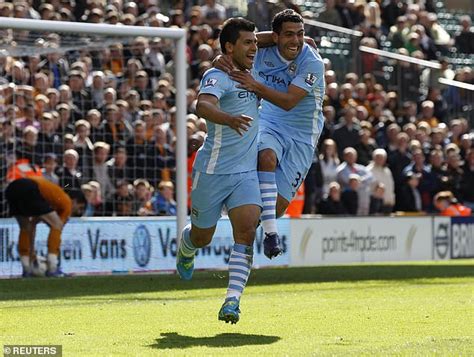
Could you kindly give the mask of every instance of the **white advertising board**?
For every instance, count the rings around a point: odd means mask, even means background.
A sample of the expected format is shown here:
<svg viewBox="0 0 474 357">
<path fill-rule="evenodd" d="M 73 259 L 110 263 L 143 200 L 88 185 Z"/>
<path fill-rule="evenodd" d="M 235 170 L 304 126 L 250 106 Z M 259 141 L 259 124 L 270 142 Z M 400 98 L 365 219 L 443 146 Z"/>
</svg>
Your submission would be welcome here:
<svg viewBox="0 0 474 357">
<path fill-rule="evenodd" d="M 60 263 L 64 272 L 74 274 L 96 274 L 130 272 L 174 271 L 177 247 L 176 230 L 176 222 L 174 218 L 136 219 L 73 219 L 67 223 L 62 235 Z M 220 219 L 212 243 L 208 247 L 198 250 L 196 261 L 196 269 L 226 269 L 233 244 L 231 225 L 229 219 Z M 18 252 L 18 226 L 14 220 L 0 220 L 0 277 L 9 277 L 21 275 L 21 268 Z M 254 267 L 289 265 L 289 219 L 279 219 L 278 226 L 283 240 L 284 254 L 272 260 L 267 259 L 263 253 L 263 235 L 261 227 L 258 231 L 254 248 Z M 49 230 L 44 224 L 39 224 L 37 228 L 36 248 L 37 254 L 45 256 L 47 252 L 47 237 Z"/>
<path fill-rule="evenodd" d="M 353 217 L 345 217 L 342 218 L 300 219 L 291 221 L 291 265 L 298 266 L 365 262 L 419 260 L 425 260 L 432 259 L 432 217 L 375 217 L 371 218 Z"/>
</svg>

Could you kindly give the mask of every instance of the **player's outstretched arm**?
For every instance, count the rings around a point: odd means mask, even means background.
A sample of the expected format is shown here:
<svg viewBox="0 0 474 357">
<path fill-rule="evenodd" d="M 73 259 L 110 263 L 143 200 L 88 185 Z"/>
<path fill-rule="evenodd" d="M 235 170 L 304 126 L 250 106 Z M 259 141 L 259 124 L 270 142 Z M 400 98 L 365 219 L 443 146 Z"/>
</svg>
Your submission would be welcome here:
<svg viewBox="0 0 474 357">
<path fill-rule="evenodd" d="M 228 126 L 237 132 L 241 136 L 246 132 L 251 125 L 253 118 L 242 114 L 243 115 L 233 116 L 218 109 L 218 98 L 212 95 L 208 94 L 199 94 L 196 110 L 197 115 L 206 119 L 216 124 L 224 125 Z"/>
<path fill-rule="evenodd" d="M 288 88 L 288 92 L 282 92 L 275 90 L 260 83 L 253 78 L 249 72 L 239 71 L 234 71 L 230 73 L 230 77 L 234 80 L 240 83 L 240 87 L 255 93 L 260 97 L 278 106 L 287 111 L 288 111 L 295 107 L 308 93 L 307 91 L 294 85 L 290 85 Z"/>
</svg>

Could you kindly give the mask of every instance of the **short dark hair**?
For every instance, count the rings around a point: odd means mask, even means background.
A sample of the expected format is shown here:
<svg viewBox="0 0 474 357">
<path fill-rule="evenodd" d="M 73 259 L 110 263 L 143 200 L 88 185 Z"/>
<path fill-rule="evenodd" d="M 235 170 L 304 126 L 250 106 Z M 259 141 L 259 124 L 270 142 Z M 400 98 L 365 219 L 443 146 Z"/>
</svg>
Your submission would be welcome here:
<svg viewBox="0 0 474 357">
<path fill-rule="evenodd" d="M 282 24 L 285 22 L 301 23 L 304 24 L 304 21 L 302 16 L 293 10 L 291 9 L 287 9 L 280 12 L 275 15 L 272 21 L 272 31 L 279 34 L 282 28 Z"/>
<path fill-rule="evenodd" d="M 240 36 L 240 31 L 255 32 L 255 24 L 250 21 L 240 17 L 235 18 L 231 18 L 224 22 L 222 29 L 219 36 L 220 44 L 222 52 L 226 54 L 225 44 L 228 42 L 235 44 Z"/>
</svg>

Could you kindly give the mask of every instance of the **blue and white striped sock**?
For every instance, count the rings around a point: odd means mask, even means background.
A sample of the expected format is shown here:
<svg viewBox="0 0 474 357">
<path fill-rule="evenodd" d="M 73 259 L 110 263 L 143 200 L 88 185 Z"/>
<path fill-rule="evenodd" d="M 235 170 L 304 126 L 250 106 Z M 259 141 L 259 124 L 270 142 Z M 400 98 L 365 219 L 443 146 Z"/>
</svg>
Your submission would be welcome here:
<svg viewBox="0 0 474 357">
<path fill-rule="evenodd" d="M 186 257 L 192 257 L 194 256 L 197 249 L 193 244 L 190 238 L 191 225 L 189 223 L 183 230 L 182 236 L 181 237 L 180 248 L 179 248 L 182 255 Z"/>
<path fill-rule="evenodd" d="M 251 269 L 253 258 L 253 247 L 241 244 L 235 243 L 229 260 L 229 283 L 226 296 L 226 300 L 233 297 L 239 299 L 242 294 L 247 282 Z"/>
<path fill-rule="evenodd" d="M 263 207 L 261 215 L 261 222 L 263 229 L 265 233 L 277 233 L 276 218 L 276 210 L 277 194 L 278 196 L 275 174 L 274 172 L 259 171 L 258 173 L 260 190 L 262 199 Z"/>
</svg>

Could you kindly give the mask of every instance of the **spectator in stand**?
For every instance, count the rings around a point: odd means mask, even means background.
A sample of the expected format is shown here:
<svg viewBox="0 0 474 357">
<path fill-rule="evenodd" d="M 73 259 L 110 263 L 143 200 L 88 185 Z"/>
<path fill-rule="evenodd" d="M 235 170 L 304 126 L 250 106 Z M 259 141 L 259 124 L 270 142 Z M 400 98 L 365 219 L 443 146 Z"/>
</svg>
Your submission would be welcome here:
<svg viewBox="0 0 474 357">
<path fill-rule="evenodd" d="M 222 24 L 227 17 L 226 10 L 224 6 L 217 3 L 216 0 L 205 0 L 204 4 L 201 8 L 201 13 L 203 22 L 208 24 L 212 26 L 212 27 L 216 27 Z"/>
<path fill-rule="evenodd" d="M 420 193 L 422 201 L 422 210 L 427 211 L 432 211 L 432 199 L 434 192 L 436 192 L 438 188 L 436 186 L 436 177 L 432 174 L 431 169 L 425 162 L 425 156 L 422 150 L 419 147 L 412 150 L 412 161 L 403 171 L 405 175 L 409 172 L 413 172 L 419 175 L 419 183 L 417 187 Z"/>
<path fill-rule="evenodd" d="M 132 123 L 139 118 L 140 114 L 140 97 L 139 93 L 135 90 L 134 91 L 133 89 L 128 91 L 125 97 L 126 101 L 128 105 L 127 112 L 127 116 L 125 119 L 130 123 Z"/>
<path fill-rule="evenodd" d="M 134 89 L 138 92 L 139 96 L 142 100 L 150 100 L 152 99 L 154 94 L 151 88 L 150 89 L 148 74 L 143 70 L 137 72 L 136 77 L 135 83 L 135 87 Z"/>
<path fill-rule="evenodd" d="M 82 193 L 83 193 L 86 200 L 86 204 L 83 216 L 85 217 L 89 217 L 102 216 L 104 213 L 104 209 L 100 192 L 100 184 L 95 181 L 90 181 L 90 182 L 81 186 Z"/>
<path fill-rule="evenodd" d="M 104 142 L 96 142 L 94 145 L 93 157 L 92 174 L 91 176 L 93 180 L 99 182 L 101 191 L 101 197 L 108 199 L 114 192 L 114 186 L 111 177 L 110 178 L 107 162 L 110 150 L 110 145 Z"/>
<path fill-rule="evenodd" d="M 326 7 L 324 11 L 319 14 L 319 19 L 324 22 L 338 26 L 342 26 L 343 24 L 339 13 L 337 9 L 336 8 L 336 1 L 334 0 L 326 0 Z"/>
<path fill-rule="evenodd" d="M 117 94 L 115 89 L 110 87 L 108 87 L 103 90 L 103 98 L 102 103 L 101 105 L 96 107 L 103 115 L 105 112 L 106 107 L 109 105 L 115 104 L 117 99 Z"/>
<path fill-rule="evenodd" d="M 151 199 L 152 193 L 151 191 L 152 187 L 147 180 L 142 179 L 138 179 L 133 182 L 134 191 L 133 208 L 134 215 L 144 216 L 152 214 L 147 209 L 147 203 Z"/>
<path fill-rule="evenodd" d="M 388 38 L 391 42 L 392 47 L 397 49 L 403 47 L 406 40 L 404 34 L 405 36 L 405 30 L 407 22 L 407 18 L 404 16 L 399 16 L 396 21 L 396 24 L 390 27 L 390 32 L 388 36 Z"/>
<path fill-rule="evenodd" d="M 399 193 L 396 197 L 396 211 L 413 212 L 422 212 L 422 202 L 421 195 L 418 189 L 419 184 L 421 176 L 421 174 L 410 171 L 405 174 L 405 182 L 402 186 Z"/>
<path fill-rule="evenodd" d="M 87 111 L 91 109 L 91 98 L 90 93 L 85 87 L 85 74 L 78 70 L 73 70 L 69 72 L 69 82 L 68 84 L 70 88 L 72 101 L 75 106 L 82 117 L 86 116 Z"/>
<path fill-rule="evenodd" d="M 353 147 L 357 145 L 359 141 L 359 133 L 360 127 L 356 120 L 355 113 L 355 108 L 351 106 L 347 106 L 344 110 L 344 115 L 342 119 L 341 118 L 341 123 L 336 126 L 334 130 L 333 138 L 336 143 L 338 150 L 338 154 L 340 158 L 343 154 L 344 150 L 348 147 Z"/>
<path fill-rule="evenodd" d="M 74 149 L 74 136 L 71 134 L 65 134 L 63 137 L 63 148 L 65 152 L 65 150 Z"/>
<path fill-rule="evenodd" d="M 14 120 L 16 128 L 19 130 L 24 130 L 27 126 L 31 126 L 37 129 L 41 128 L 40 127 L 40 123 L 37 119 L 34 106 L 33 104 L 26 104 L 24 111 L 24 117 L 22 118 L 18 118 L 15 116 Z M 12 105 L 11 109 L 15 109 Z"/>
<path fill-rule="evenodd" d="M 319 205 L 318 213 L 326 215 L 345 215 L 349 213 L 341 200 L 341 186 L 336 182 L 334 181 L 328 184 L 328 191 Z"/>
<path fill-rule="evenodd" d="M 337 180 L 337 169 L 340 164 L 340 161 L 337 152 L 337 147 L 335 141 L 331 139 L 327 139 L 323 141 L 321 149 L 321 153 L 319 156 L 319 161 L 322 174 L 323 181 L 322 190 L 322 197 L 327 196 L 329 191 L 329 184 Z"/>
<path fill-rule="evenodd" d="M 322 108 L 326 108 L 327 106 L 331 106 L 336 113 L 336 115 L 340 115 L 341 105 L 341 103 L 339 99 L 339 88 L 337 83 L 331 83 L 327 85 L 326 89 L 326 93 L 324 97 L 324 107 Z"/>
<path fill-rule="evenodd" d="M 74 148 L 79 155 L 79 159 L 78 166 L 82 172 L 86 171 L 91 167 L 92 163 L 93 144 L 90 138 L 90 124 L 88 121 L 81 119 L 76 122 L 75 125 Z"/>
<path fill-rule="evenodd" d="M 456 147 L 452 150 L 446 149 L 446 168 L 447 180 L 446 185 L 451 192 L 452 192 L 456 199 L 461 200 L 462 196 L 461 192 L 462 188 L 463 174 L 462 163 L 457 146 L 453 146 Z"/>
<path fill-rule="evenodd" d="M 353 215 L 357 215 L 359 210 L 359 202 L 360 176 L 354 173 L 349 175 L 347 187 L 342 191 L 341 198 L 343 204 L 346 209 L 348 214 Z"/>
<path fill-rule="evenodd" d="M 137 120 L 133 125 L 134 129 L 133 137 L 132 137 L 127 141 L 125 146 L 128 158 L 127 159 L 127 166 L 134 169 L 133 174 L 133 179 L 142 178 L 146 177 L 147 165 L 147 156 L 146 127 L 145 122 L 141 120 Z"/>
<path fill-rule="evenodd" d="M 111 180 L 113 185 L 116 186 L 119 181 L 126 181 L 130 180 L 134 178 L 134 166 L 127 166 L 128 156 L 126 148 L 122 147 L 116 147 L 113 158 L 107 161 L 108 174 Z"/>
<path fill-rule="evenodd" d="M 435 44 L 441 51 L 446 53 L 448 51 L 448 47 L 452 45 L 453 41 L 450 36 L 448 32 L 438 23 L 438 16 L 434 13 L 429 13 L 428 16 L 429 25 L 428 29 Z"/>
<path fill-rule="evenodd" d="M 448 138 L 451 143 L 458 145 L 460 144 L 461 137 L 463 133 L 463 125 L 461 120 L 459 119 L 454 119 L 449 122 L 449 131 Z"/>
<path fill-rule="evenodd" d="M 369 210 L 370 198 L 370 186 L 373 181 L 373 177 L 370 171 L 364 166 L 356 163 L 357 159 L 357 153 L 355 149 L 351 147 L 344 149 L 344 162 L 339 165 L 337 169 L 337 181 L 341 184 L 343 191 L 349 187 L 351 174 L 357 174 L 358 204 L 358 209 L 357 213 L 361 215 L 367 215 Z M 350 209 L 348 213 L 352 213 Z M 353 185 L 357 185 L 354 182 Z"/>
<path fill-rule="evenodd" d="M 467 154 L 471 149 L 472 146 L 473 148 L 474 140 L 474 134 L 470 133 L 466 133 L 461 136 L 459 147 L 460 147 L 460 154 L 462 159 L 465 160 L 467 156 Z"/>
<path fill-rule="evenodd" d="M 73 196 L 81 191 L 81 186 L 84 180 L 83 174 L 77 167 L 79 156 L 77 152 L 73 149 L 69 149 L 64 152 L 63 159 L 63 163 L 62 167 L 58 168 L 56 172 L 59 178 L 59 184 L 65 191 L 68 195 Z"/>
<path fill-rule="evenodd" d="M 457 33 L 455 40 L 456 47 L 459 52 L 469 54 L 474 54 L 474 33 L 471 29 L 471 18 L 467 15 L 459 18 L 461 26 L 461 31 Z"/>
<path fill-rule="evenodd" d="M 435 191 L 446 190 L 448 189 L 447 183 L 448 179 L 447 175 L 446 166 L 444 162 L 444 156 L 443 152 L 438 146 L 432 149 L 429 155 L 429 165 L 430 169 L 435 181 L 435 187 L 436 187 Z"/>
<path fill-rule="evenodd" d="M 99 108 L 103 106 L 104 102 L 104 88 L 105 90 L 104 78 L 105 76 L 103 71 L 93 71 L 92 74 L 92 83 L 88 89 L 90 93 L 91 99 L 91 106 L 94 108 Z"/>
<path fill-rule="evenodd" d="M 63 135 L 67 133 L 74 133 L 75 129 L 74 125 L 71 122 L 71 117 L 72 115 L 71 110 L 71 106 L 65 103 L 61 103 L 57 105 L 56 110 L 58 111 L 60 118 L 59 132 Z"/>
<path fill-rule="evenodd" d="M 452 192 L 448 191 L 443 191 L 436 194 L 433 200 L 434 205 L 439 212 L 440 210 L 440 215 L 443 216 L 455 217 L 460 216 L 470 216 L 472 212 L 471 208 L 465 206 L 459 203 L 454 196 Z"/>
<path fill-rule="evenodd" d="M 104 139 L 104 131 L 102 126 L 101 125 L 101 113 L 96 109 L 92 109 L 87 113 L 86 120 L 89 122 L 90 126 L 90 140 L 94 143 L 98 141 L 103 141 Z"/>
<path fill-rule="evenodd" d="M 394 181 L 392 173 L 388 167 L 386 167 L 387 158 L 387 154 L 385 150 L 380 148 L 375 150 L 372 155 L 373 161 L 367 166 L 367 170 L 370 171 L 374 179 L 371 189 L 374 193 L 378 184 L 383 184 L 384 188 L 383 203 L 383 213 L 388 213 L 392 212 L 395 205 L 395 192 Z"/>
<path fill-rule="evenodd" d="M 37 152 L 43 157 L 47 153 L 53 153 L 58 154 L 61 150 L 61 140 L 58 134 L 55 133 L 54 126 L 53 115 L 50 113 L 43 113 L 40 123 L 41 125 L 40 130 L 37 137 Z"/>
<path fill-rule="evenodd" d="M 124 180 L 119 180 L 121 181 L 117 181 L 115 188 L 115 192 L 107 202 L 106 205 L 106 215 L 111 216 L 131 216 L 135 214 L 133 210 L 133 196 L 130 192 L 130 186 L 128 182 Z"/>
<path fill-rule="evenodd" d="M 104 141 L 110 145 L 120 143 L 124 144 L 127 136 L 124 129 L 121 125 L 119 121 L 119 109 L 117 105 L 112 104 L 106 107 L 105 114 L 105 118 L 101 125 L 100 130 L 102 130 L 104 134 Z"/>
<path fill-rule="evenodd" d="M 176 216 L 176 203 L 174 200 L 174 184 L 170 181 L 161 181 L 158 186 L 158 190 L 152 198 L 149 205 L 152 211 L 155 215 L 164 216 Z"/>
<path fill-rule="evenodd" d="M 381 17 L 385 32 L 387 32 L 390 28 L 392 26 L 396 23 L 397 18 L 403 14 L 402 5 L 402 0 L 386 0 L 383 4 L 381 10 Z"/>
<path fill-rule="evenodd" d="M 370 198 L 370 203 L 369 214 L 372 215 L 382 215 L 386 213 L 384 206 L 384 199 L 385 185 L 380 182 L 375 185 L 375 186 Z"/>
<path fill-rule="evenodd" d="M 58 88 L 66 80 L 69 69 L 69 65 L 66 59 L 62 57 L 58 49 L 59 45 L 53 42 L 45 43 L 45 48 L 50 49 L 45 56 L 46 58 L 38 64 L 39 69 L 43 72 L 48 72 L 53 76 L 52 83 L 54 88 Z M 56 52 L 52 50 L 58 50 Z"/>
<path fill-rule="evenodd" d="M 376 147 L 375 141 L 371 137 L 371 133 L 369 129 L 361 129 L 359 132 L 359 142 L 353 147 L 357 151 L 358 157 L 357 163 L 366 166 L 371 162 L 372 154 Z"/>
<path fill-rule="evenodd" d="M 419 41 L 419 48 L 423 53 L 427 60 L 436 60 L 438 57 L 438 51 L 432 38 L 427 35 L 425 28 L 421 25 L 413 25 L 412 30 L 418 35 Z"/>
<path fill-rule="evenodd" d="M 411 161 L 411 155 L 408 150 L 408 141 L 409 139 L 407 133 L 399 133 L 397 136 L 397 148 L 394 152 L 393 150 L 388 157 L 388 165 L 393 174 L 393 178 L 395 182 L 395 194 L 398 194 L 397 190 L 405 180 L 403 173 L 403 169 L 409 165 Z"/>
<path fill-rule="evenodd" d="M 42 156 L 37 144 L 38 135 L 38 131 L 35 127 L 31 126 L 27 126 L 23 131 L 22 138 L 21 142 L 17 144 L 16 151 L 16 159 L 27 159 L 31 164 L 41 165 L 42 161 Z"/>
<path fill-rule="evenodd" d="M 440 58 L 439 62 L 441 66 L 439 69 L 431 68 L 426 68 L 422 71 L 420 79 L 422 83 L 426 89 L 433 87 L 437 87 L 442 89 L 446 89 L 446 85 L 441 84 L 438 79 L 442 78 L 450 79 L 450 80 L 454 79 L 455 73 L 449 66 L 449 63 L 446 58 Z"/>
<path fill-rule="evenodd" d="M 141 115 L 141 120 L 145 122 L 145 126 L 146 130 L 145 134 L 145 138 L 148 142 L 152 140 L 154 135 L 156 126 L 161 126 L 164 122 L 164 114 L 162 110 L 158 109 L 151 110 L 153 111 L 144 110 Z"/>
<path fill-rule="evenodd" d="M 59 178 L 57 174 L 55 172 L 57 165 L 56 155 L 53 153 L 48 153 L 50 154 L 45 154 L 44 157 L 43 167 L 41 171 L 42 172 L 42 176 L 49 181 L 59 185 Z"/>
<path fill-rule="evenodd" d="M 400 125 L 393 123 L 387 126 L 383 122 L 379 122 L 375 130 L 376 131 L 375 135 L 378 146 L 385 149 L 388 155 L 389 156 L 397 151 L 398 147 L 398 135 L 401 131 Z"/>
<path fill-rule="evenodd" d="M 148 146 L 147 160 L 147 166 L 148 170 L 147 177 L 150 182 L 155 183 L 161 181 L 170 181 L 172 177 L 171 175 L 176 163 L 174 152 L 171 147 L 167 142 L 166 134 L 161 126 L 155 126 L 155 134 L 153 139 Z"/>
</svg>

